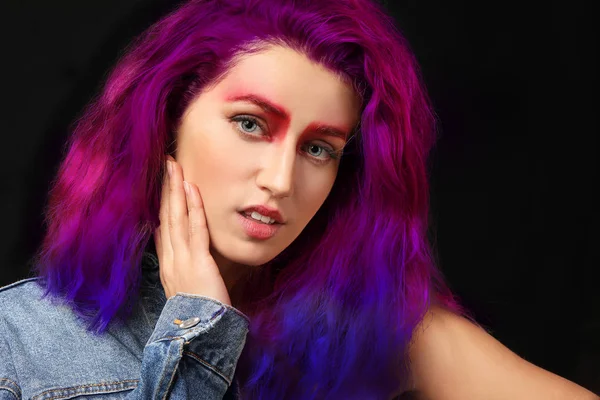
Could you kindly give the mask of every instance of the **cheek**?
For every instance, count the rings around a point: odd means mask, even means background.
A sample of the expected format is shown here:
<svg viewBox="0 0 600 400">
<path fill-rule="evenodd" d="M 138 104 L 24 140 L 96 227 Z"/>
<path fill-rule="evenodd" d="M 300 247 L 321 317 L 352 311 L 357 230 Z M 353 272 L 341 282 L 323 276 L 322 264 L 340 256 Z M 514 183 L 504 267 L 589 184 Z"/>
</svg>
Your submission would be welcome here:
<svg viewBox="0 0 600 400">
<path fill-rule="evenodd" d="M 244 172 L 250 168 L 246 164 L 249 159 L 247 151 L 241 146 L 229 137 L 234 135 L 228 135 L 221 127 L 218 131 L 204 132 L 189 136 L 184 140 L 179 140 L 179 154 L 184 170 L 185 179 L 197 185 L 204 203 L 207 216 L 214 214 L 213 217 L 220 218 L 219 213 L 223 206 L 227 208 L 240 206 L 240 204 L 231 204 L 237 200 L 230 190 L 240 184 L 244 178 Z"/>
<path fill-rule="evenodd" d="M 297 208 L 300 217 L 304 219 L 305 225 L 313 217 L 324 202 L 330 192 L 335 180 L 335 171 L 329 172 L 319 171 L 323 173 L 317 173 L 314 172 L 310 174 L 303 174 L 299 179 L 297 186 Z"/>
<path fill-rule="evenodd" d="M 227 125 L 221 125 L 209 131 L 203 132 L 193 136 L 188 139 L 185 144 L 180 144 L 184 151 L 194 155 L 188 157 L 193 165 L 192 169 L 196 183 L 203 186 L 208 185 L 213 182 L 222 187 L 224 180 L 228 181 L 235 180 L 242 172 L 246 168 L 244 163 L 249 159 L 248 154 L 248 150 L 232 133 L 227 131 Z"/>
</svg>

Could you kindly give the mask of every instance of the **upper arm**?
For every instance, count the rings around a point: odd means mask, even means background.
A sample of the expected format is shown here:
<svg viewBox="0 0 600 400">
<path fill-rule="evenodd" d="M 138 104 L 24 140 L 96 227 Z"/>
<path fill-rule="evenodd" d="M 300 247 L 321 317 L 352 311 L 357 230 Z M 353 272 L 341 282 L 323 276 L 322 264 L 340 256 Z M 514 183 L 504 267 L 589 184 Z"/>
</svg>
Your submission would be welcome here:
<svg viewBox="0 0 600 400">
<path fill-rule="evenodd" d="M 505 400 L 560 400 L 566 399 L 579 400 L 596 400 L 600 398 L 589 391 L 576 384 L 534 365 L 519 357 L 486 332 L 466 319 L 440 308 L 432 308 L 416 330 L 410 352 L 412 377 L 415 389 L 428 400 L 468 400 L 472 399 Z"/>
</svg>

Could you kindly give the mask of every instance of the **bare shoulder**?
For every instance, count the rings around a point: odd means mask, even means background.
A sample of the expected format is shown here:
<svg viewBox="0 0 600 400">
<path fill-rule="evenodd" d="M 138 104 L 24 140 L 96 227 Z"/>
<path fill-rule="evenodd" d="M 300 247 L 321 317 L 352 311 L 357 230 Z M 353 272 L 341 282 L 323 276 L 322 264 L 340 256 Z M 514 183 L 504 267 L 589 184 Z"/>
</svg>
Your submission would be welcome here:
<svg viewBox="0 0 600 400">
<path fill-rule="evenodd" d="M 564 400 L 599 400 L 599 397 L 577 384 L 536 366 L 521 358 L 485 331 L 468 320 L 451 312 L 434 306 L 416 329 L 410 349 L 410 353 L 413 387 L 423 399 L 434 400 L 474 400 L 478 399 L 497 400 Z"/>
</svg>

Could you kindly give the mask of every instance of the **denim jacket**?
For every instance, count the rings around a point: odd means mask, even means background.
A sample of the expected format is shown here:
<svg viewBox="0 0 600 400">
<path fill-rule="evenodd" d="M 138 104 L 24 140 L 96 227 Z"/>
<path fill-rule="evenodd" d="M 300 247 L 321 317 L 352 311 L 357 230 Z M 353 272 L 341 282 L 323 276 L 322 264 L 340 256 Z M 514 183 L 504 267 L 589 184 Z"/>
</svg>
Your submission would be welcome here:
<svg viewBox="0 0 600 400">
<path fill-rule="evenodd" d="M 131 317 L 124 323 L 111 323 L 107 331 L 100 335 L 87 332 L 85 323 L 66 305 L 49 297 L 41 299 L 43 291 L 38 278 L 30 278 L 0 288 L 0 400 L 31 399 L 40 400 L 81 398 L 90 400 L 127 399 L 235 399 L 239 397 L 234 372 L 245 342 L 249 327 L 249 318 L 236 309 L 211 298 L 196 295 L 180 293 L 167 300 L 158 277 L 158 261 L 154 254 L 146 252 L 142 260 L 143 281 L 137 306 Z"/>
</svg>

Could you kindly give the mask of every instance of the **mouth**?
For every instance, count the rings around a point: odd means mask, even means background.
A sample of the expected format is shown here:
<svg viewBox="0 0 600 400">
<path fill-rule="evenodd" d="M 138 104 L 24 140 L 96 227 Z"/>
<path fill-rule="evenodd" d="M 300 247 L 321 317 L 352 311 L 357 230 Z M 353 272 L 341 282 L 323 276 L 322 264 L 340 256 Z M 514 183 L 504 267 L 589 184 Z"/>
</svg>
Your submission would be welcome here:
<svg viewBox="0 0 600 400">
<path fill-rule="evenodd" d="M 276 222 L 258 220 L 252 217 L 252 213 L 241 212 L 237 212 L 240 226 L 245 233 L 250 238 L 260 240 L 265 240 L 275 236 L 283 224 Z"/>
<path fill-rule="evenodd" d="M 264 205 L 253 205 L 237 210 L 245 216 L 267 224 L 272 224 L 276 223 L 281 224 L 285 224 L 286 220 L 280 211 L 276 208 L 270 206 Z"/>
<path fill-rule="evenodd" d="M 262 216 L 256 212 L 244 211 L 240 211 L 239 214 L 244 217 L 248 219 L 257 223 L 268 225 L 281 225 L 283 224 L 277 221 L 272 218 Z"/>
</svg>

